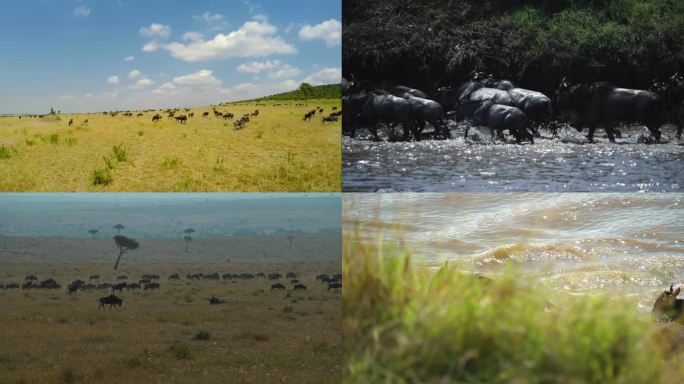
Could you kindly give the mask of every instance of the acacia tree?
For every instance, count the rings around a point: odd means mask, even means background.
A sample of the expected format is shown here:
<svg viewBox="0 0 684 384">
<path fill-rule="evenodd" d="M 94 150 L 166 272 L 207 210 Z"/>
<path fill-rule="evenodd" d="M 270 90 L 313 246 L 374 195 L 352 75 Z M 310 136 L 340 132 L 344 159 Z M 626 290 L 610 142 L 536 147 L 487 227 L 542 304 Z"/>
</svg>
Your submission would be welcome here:
<svg viewBox="0 0 684 384">
<path fill-rule="evenodd" d="M 191 236 L 195 231 L 196 230 L 192 228 L 188 228 L 183 231 L 186 235 L 184 238 L 186 245 L 185 252 L 188 252 L 188 246 L 190 241 L 192 241 L 192 237 Z"/>
<path fill-rule="evenodd" d="M 308 99 L 312 92 L 313 92 L 313 88 L 310 83 L 303 82 L 299 87 L 299 91 L 303 94 L 305 99 L 305 103 L 308 105 Z"/>
<path fill-rule="evenodd" d="M 136 240 L 119 235 L 118 235 L 113 238 L 117 247 L 121 250 L 118 256 L 115 264 L 113 269 L 117 270 L 121 258 L 124 254 L 132 251 L 136 249 L 140 246 Z"/>
<path fill-rule="evenodd" d="M 113 228 L 117 230 L 117 234 L 120 234 L 120 231 L 126 228 L 125 227 L 123 224 L 116 224 Z"/>
<path fill-rule="evenodd" d="M 99 232 L 97 229 L 91 229 L 87 232 L 90 233 L 93 239 L 95 239 L 95 235 Z"/>
</svg>

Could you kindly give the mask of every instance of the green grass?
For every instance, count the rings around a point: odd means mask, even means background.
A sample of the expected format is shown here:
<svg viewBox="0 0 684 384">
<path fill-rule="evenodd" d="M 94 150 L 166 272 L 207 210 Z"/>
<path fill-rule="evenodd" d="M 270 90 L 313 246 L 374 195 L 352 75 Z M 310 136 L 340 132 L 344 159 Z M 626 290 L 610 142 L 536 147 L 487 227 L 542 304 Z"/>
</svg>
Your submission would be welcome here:
<svg viewBox="0 0 684 384">
<path fill-rule="evenodd" d="M 1 145 L 0 148 L 0 159 L 7 159 L 11 157 L 11 150 L 10 148 L 3 145 Z"/>
<path fill-rule="evenodd" d="M 409 252 L 359 244 L 351 237 L 346 237 L 343 246 L 344 297 L 343 302 L 343 328 L 347 360 L 345 382 L 440 383 L 676 383 L 684 372 L 676 357 L 667 362 L 655 337 L 661 328 L 647 314 L 637 312 L 635 302 L 624 297 L 594 296 L 572 296 L 539 286 L 525 286 L 512 270 L 492 280 L 465 273 L 446 265 L 436 270 L 413 266 Z"/>
<path fill-rule="evenodd" d="M 121 145 L 113 145 L 112 150 L 117 161 L 122 162 L 127 160 L 128 159 L 128 155 L 126 149 L 125 149 L 123 144 L 119 144 Z"/>
<path fill-rule="evenodd" d="M 113 179 L 109 168 L 98 169 L 93 171 L 91 178 L 93 185 L 107 185 L 111 183 Z"/>
</svg>

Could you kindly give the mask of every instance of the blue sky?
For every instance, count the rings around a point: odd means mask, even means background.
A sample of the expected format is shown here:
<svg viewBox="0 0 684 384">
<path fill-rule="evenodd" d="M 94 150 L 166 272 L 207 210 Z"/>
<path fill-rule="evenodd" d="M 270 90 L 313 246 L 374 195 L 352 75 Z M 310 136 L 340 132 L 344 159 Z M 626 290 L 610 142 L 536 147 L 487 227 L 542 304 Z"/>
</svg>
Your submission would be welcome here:
<svg viewBox="0 0 684 384">
<path fill-rule="evenodd" d="M 198 106 L 265 95 L 295 89 L 303 80 L 317 85 L 339 82 L 341 61 L 341 0 L 224 0 L 218 1 L 192 0 L 4 0 L 0 21 L 0 113 L 44 113 L 51 107 L 67 112 L 79 112 L 183 106 Z"/>
</svg>

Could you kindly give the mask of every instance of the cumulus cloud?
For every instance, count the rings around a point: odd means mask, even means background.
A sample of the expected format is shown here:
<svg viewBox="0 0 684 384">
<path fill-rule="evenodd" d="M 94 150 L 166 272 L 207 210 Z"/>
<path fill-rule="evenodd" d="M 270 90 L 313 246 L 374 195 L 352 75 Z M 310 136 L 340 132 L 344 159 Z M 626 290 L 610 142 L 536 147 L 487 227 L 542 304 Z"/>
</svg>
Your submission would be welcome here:
<svg viewBox="0 0 684 384">
<path fill-rule="evenodd" d="M 173 82 L 178 85 L 191 86 L 214 87 L 221 87 L 222 81 L 213 76 L 213 72 L 209 70 L 200 70 L 200 71 L 187 75 L 181 76 L 174 78 Z"/>
<path fill-rule="evenodd" d="M 152 52 L 156 51 L 159 47 L 158 43 L 155 41 L 151 42 L 150 42 L 144 45 L 142 49 L 145 52 Z"/>
<path fill-rule="evenodd" d="M 136 69 L 137 70 L 133 70 L 128 73 L 128 77 L 129 79 L 133 79 L 140 76 L 141 74 L 141 72 L 140 71 Z"/>
<path fill-rule="evenodd" d="M 159 89 L 164 90 L 171 90 L 176 89 L 176 86 L 171 82 L 167 82 L 163 84 L 162 84 Z"/>
<path fill-rule="evenodd" d="M 117 76 L 111 76 L 107 78 L 107 83 L 114 85 L 119 84 L 119 77 Z"/>
<path fill-rule="evenodd" d="M 129 87 L 132 89 L 142 89 L 154 84 L 154 81 L 151 80 L 147 78 L 144 78 L 137 80 L 135 84 Z"/>
<path fill-rule="evenodd" d="M 77 17 L 86 17 L 90 14 L 91 10 L 88 8 L 84 6 L 79 6 L 73 10 L 73 15 Z"/>
<path fill-rule="evenodd" d="M 128 56 L 124 58 L 124 61 L 129 62 L 135 61 L 134 60 L 134 56 Z"/>
<path fill-rule="evenodd" d="M 309 83 L 313 85 L 332 84 L 340 83 L 341 79 L 341 68 L 324 68 L 306 77 L 303 81 Z"/>
<path fill-rule="evenodd" d="M 182 39 L 186 41 L 194 42 L 203 40 L 203 36 L 200 32 L 190 31 L 183 34 Z"/>
<path fill-rule="evenodd" d="M 297 76 L 301 73 L 300 69 L 286 64 L 282 66 L 282 68 L 276 71 L 269 73 L 269 78 L 276 79 L 280 79 L 291 78 Z"/>
<path fill-rule="evenodd" d="M 167 38 L 171 35 L 171 31 L 172 31 L 170 26 L 157 23 L 153 23 L 148 27 L 143 27 L 139 29 L 140 35 L 144 37 L 157 38 Z"/>
<path fill-rule="evenodd" d="M 211 14 L 210 12 L 206 12 L 203 14 L 194 16 L 195 20 L 201 21 L 207 24 L 210 30 L 219 30 L 227 28 L 229 24 L 224 20 L 224 16 L 220 14 Z"/>
<path fill-rule="evenodd" d="M 237 71 L 243 73 L 248 73 L 257 74 L 263 71 L 267 71 L 272 70 L 278 67 L 282 64 L 280 60 L 276 60 L 272 61 L 268 61 L 260 62 L 255 61 L 241 64 L 237 67 Z"/>
<path fill-rule="evenodd" d="M 261 57 L 276 54 L 292 54 L 297 52 L 296 48 L 282 39 L 277 33 L 277 28 L 264 20 L 252 20 L 244 23 L 240 28 L 227 34 L 218 33 L 213 39 L 206 41 L 202 39 L 185 44 L 177 42 L 170 43 L 163 46 L 174 57 L 189 62 L 210 61 L 238 57 Z"/>
<path fill-rule="evenodd" d="M 306 25 L 302 26 L 299 32 L 299 36 L 302 41 L 317 40 L 323 40 L 329 48 L 341 44 L 341 37 L 342 27 L 340 22 L 334 19 L 330 19 L 314 26 Z"/>
</svg>

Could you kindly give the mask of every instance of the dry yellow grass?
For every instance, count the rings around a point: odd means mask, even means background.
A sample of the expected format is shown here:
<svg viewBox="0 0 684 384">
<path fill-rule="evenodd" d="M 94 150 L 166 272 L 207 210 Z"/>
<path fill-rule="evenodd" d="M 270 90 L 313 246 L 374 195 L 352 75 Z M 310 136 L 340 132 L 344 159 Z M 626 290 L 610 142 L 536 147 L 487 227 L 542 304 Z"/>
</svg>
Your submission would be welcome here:
<svg viewBox="0 0 684 384">
<path fill-rule="evenodd" d="M 341 191 L 341 121 L 322 124 L 319 116 L 308 122 L 303 121 L 303 114 L 316 106 L 322 107 L 326 116 L 333 107 L 340 107 L 340 100 L 325 100 L 310 100 L 308 106 L 295 106 L 295 102 L 267 102 L 257 107 L 252 103 L 237 103 L 216 109 L 232 112 L 237 118 L 258 108 L 260 112 L 243 130 L 234 130 L 233 121 L 201 116 L 203 112 L 211 111 L 211 107 L 191 109 L 195 116 L 182 125 L 162 114 L 162 121 L 153 124 L 152 117 L 157 111 L 127 117 L 120 114 L 114 117 L 98 114 L 76 115 L 60 115 L 61 121 L 47 121 L 34 118 L 0 117 L 0 191 L 288 191 Z M 93 171 L 106 169 L 106 161 L 111 164 L 111 182 L 105 185 L 93 183 Z M 113 146 L 120 146 L 125 150 L 126 160 L 117 161 Z M 68 120 L 74 118 L 74 127 L 68 127 Z M 88 127 L 81 125 L 85 119 L 89 120 Z M 175 115 L 189 114 L 182 109 Z"/>
<path fill-rule="evenodd" d="M 114 273 L 109 262 L 3 262 L 0 266 L 0 282 L 21 281 L 26 274 L 36 273 L 40 280 L 53 277 L 63 285 L 62 290 L 0 290 L 0 383 L 73 383 L 86 382 L 109 383 L 145 382 L 158 383 L 280 383 L 289 382 L 304 383 L 337 382 L 341 381 L 341 293 L 329 291 L 314 279 L 316 274 L 340 272 L 340 262 L 274 263 L 244 262 L 176 262 L 172 263 L 128 261 L 124 269 Z M 143 273 L 157 273 L 162 277 L 160 290 L 151 292 L 124 291 L 122 308 L 98 309 L 98 297 L 110 294 L 104 291 L 82 292 L 70 297 L 65 291 L 65 280 L 85 279 L 94 272 L 101 275 L 100 282 L 114 282 L 117 274 L 122 273 L 137 281 Z M 270 292 L 271 282 L 262 279 L 232 282 L 190 281 L 185 279 L 185 273 L 222 272 L 297 272 L 308 290 L 304 292 Z M 207 300 L 213 294 L 227 302 L 219 305 L 209 305 Z M 194 336 L 201 330 L 210 332 L 210 340 L 195 340 Z M 166 277 L 175 271 L 184 276 L 179 282 L 168 281 Z M 293 285 L 282 281 L 289 289 Z"/>
</svg>

